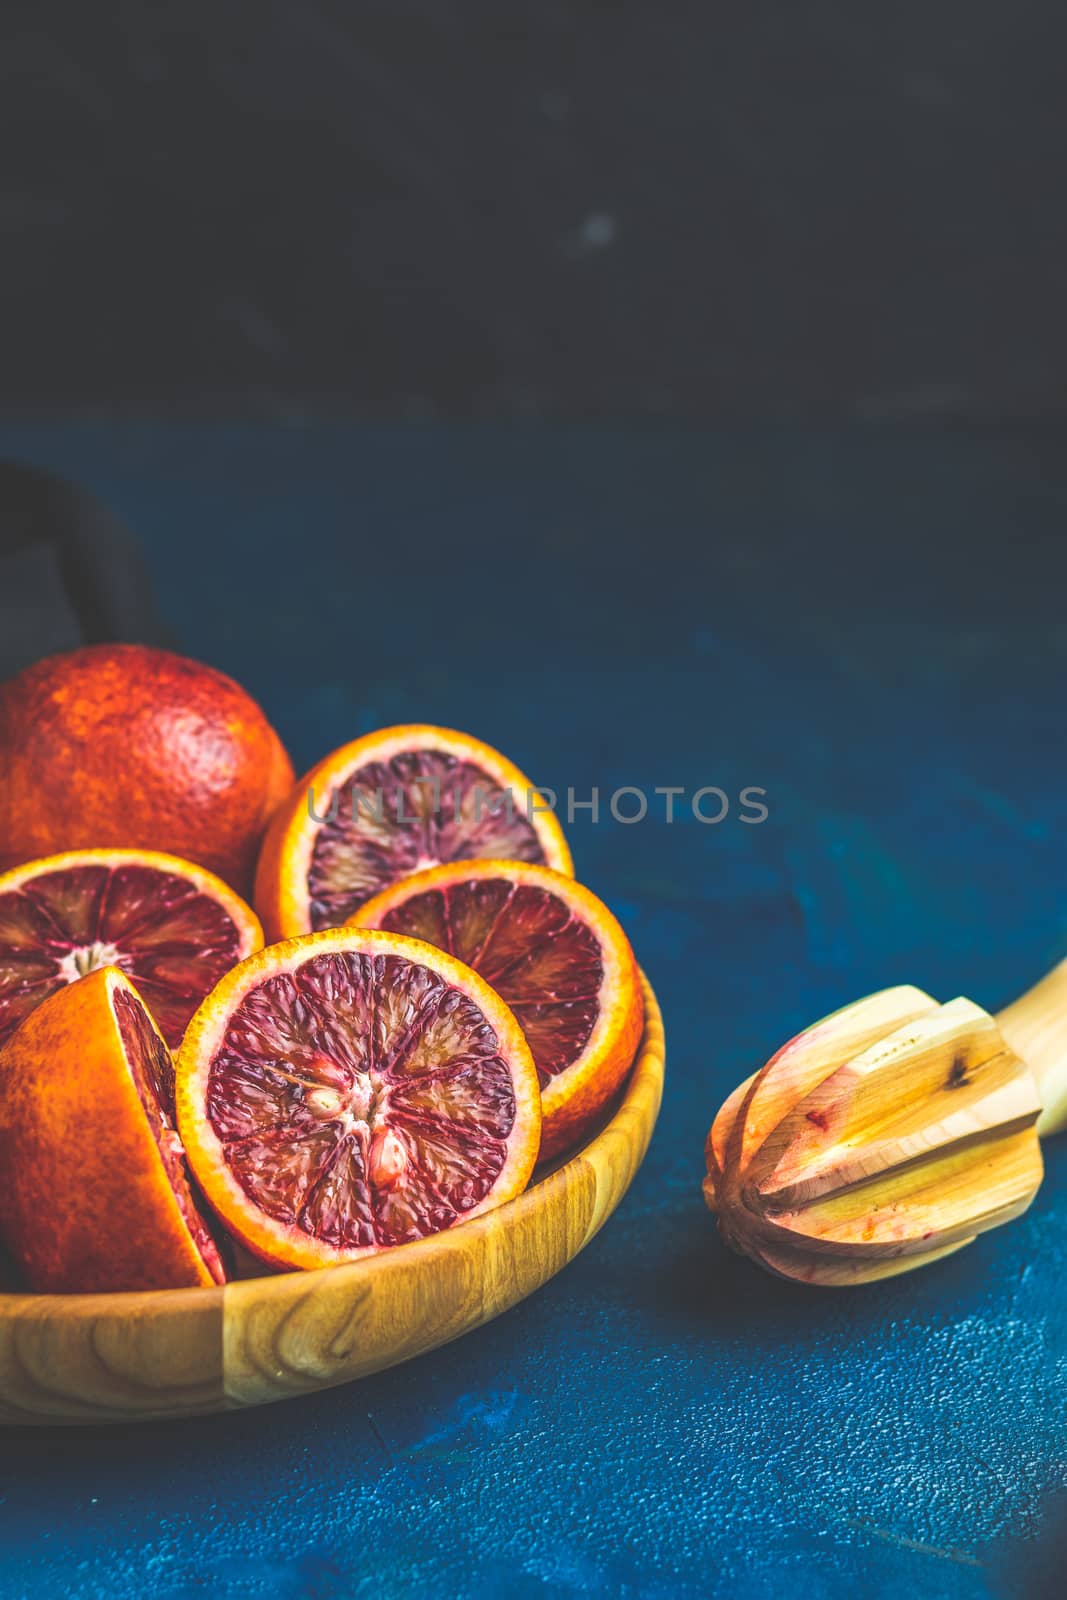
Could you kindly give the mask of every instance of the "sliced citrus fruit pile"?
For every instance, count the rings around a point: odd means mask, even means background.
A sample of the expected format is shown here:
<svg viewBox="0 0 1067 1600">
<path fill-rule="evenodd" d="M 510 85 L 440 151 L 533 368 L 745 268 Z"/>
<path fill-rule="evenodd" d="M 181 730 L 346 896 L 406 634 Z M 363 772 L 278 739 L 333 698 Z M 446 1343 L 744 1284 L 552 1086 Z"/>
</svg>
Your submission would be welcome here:
<svg viewBox="0 0 1067 1600">
<path fill-rule="evenodd" d="M 510 861 L 462 861 L 418 872 L 374 897 L 352 917 L 352 923 L 420 938 L 450 953 L 480 973 L 514 1012 L 530 1045 L 542 1090 L 542 1157 L 573 1145 L 588 1129 L 619 1086 L 635 1056 L 643 1024 L 643 1002 L 632 949 L 615 917 L 591 891 L 548 867 Z"/>
<path fill-rule="evenodd" d="M 266 836 L 256 876 L 255 904 L 271 940 L 341 925 L 364 901 L 403 876 L 435 864 L 470 858 L 502 858 L 544 863 L 570 875 L 571 856 L 555 814 L 542 808 L 536 787 L 511 762 L 483 742 L 453 730 L 423 725 L 403 725 L 374 732 L 331 753 L 302 779 L 276 813 Z"/>
<path fill-rule="evenodd" d="M 222 979 L 191 1021 L 177 1059 L 177 1101 L 180 1132 L 194 1172 L 207 1197 L 233 1234 L 258 1256 L 279 1265 L 313 1267 L 358 1257 L 440 1231 L 509 1199 L 525 1187 L 537 1156 L 541 1120 L 538 1078 L 523 1032 L 505 1003 L 473 970 L 427 944 L 382 931 L 339 929 L 283 942 L 252 956 Z"/>
<path fill-rule="evenodd" d="M 209 1285 L 226 1279 L 220 1252 L 191 1184 L 173 1114 L 173 1067 L 167 1047 L 135 989 L 116 967 L 101 970 L 48 996 L 23 1023 L 5 1048 L 0 1076 L 0 1219 L 8 1247 L 32 1287 L 47 1292 L 113 1291 Z"/>
<path fill-rule="evenodd" d="M 207 870 L 160 852 L 115 849 L 69 852 L 29 863 L 0 876 L 0 1047 L 22 1021 L 46 996 L 95 970 L 114 964 L 134 979 L 167 1042 L 176 1046 L 193 1011 L 218 979 L 245 956 L 262 947 L 262 931 L 254 914 L 232 890 Z"/>
</svg>

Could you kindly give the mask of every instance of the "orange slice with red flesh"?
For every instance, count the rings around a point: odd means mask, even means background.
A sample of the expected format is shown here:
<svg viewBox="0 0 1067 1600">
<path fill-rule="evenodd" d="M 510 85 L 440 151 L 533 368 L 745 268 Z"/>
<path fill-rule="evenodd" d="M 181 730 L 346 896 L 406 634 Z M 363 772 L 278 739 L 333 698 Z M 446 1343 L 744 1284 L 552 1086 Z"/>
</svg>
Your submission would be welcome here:
<svg viewBox="0 0 1067 1600">
<path fill-rule="evenodd" d="M 95 970 L 114 965 L 134 979 L 168 1044 L 175 1047 L 197 1005 L 223 973 L 264 944 L 258 919 L 239 896 L 210 871 L 168 854 L 138 849 L 103 849 L 68 852 L 27 863 L 0 876 L 0 1047 L 45 997 Z"/>
<path fill-rule="evenodd" d="M 178 1125 L 192 1168 L 206 1196 L 234 1236 L 263 1260 L 290 1267 L 313 1267 L 359 1258 L 449 1228 L 516 1195 L 525 1187 L 537 1156 L 541 1119 L 537 1073 L 521 1028 L 504 1002 L 474 971 L 426 943 L 379 931 L 339 928 L 270 946 L 229 973 L 205 1000 L 186 1032 L 177 1062 Z"/>
<path fill-rule="evenodd" d="M 522 862 L 467 860 L 418 872 L 374 897 L 351 918 L 352 925 L 383 929 L 423 939 L 457 957 L 482 975 L 513 1010 L 530 1045 L 542 1090 L 542 1157 L 576 1144 L 594 1123 L 620 1085 L 634 1059 L 643 1028 L 643 1000 L 631 945 L 612 913 L 589 889 L 549 868 Z"/>
<path fill-rule="evenodd" d="M 507 858 L 546 864 L 571 876 L 571 856 L 559 823 L 529 779 L 501 754 L 477 739 L 451 729 L 415 724 L 387 728 L 365 736 L 331 753 L 304 777 L 275 814 L 264 841 L 256 877 L 255 903 L 269 939 L 276 940 L 340 925 L 370 897 L 404 876 L 438 863 L 471 858 Z"/>
<path fill-rule="evenodd" d="M 176 1125 L 173 1098 L 173 1066 L 168 1048 L 133 984 L 115 967 L 99 970 L 43 999 L 0 1052 L 0 1226 L 10 1253 L 32 1288 L 47 1292 L 101 1292 L 206 1286 L 224 1281 L 226 1274 L 217 1244 L 190 1179 Z"/>
</svg>

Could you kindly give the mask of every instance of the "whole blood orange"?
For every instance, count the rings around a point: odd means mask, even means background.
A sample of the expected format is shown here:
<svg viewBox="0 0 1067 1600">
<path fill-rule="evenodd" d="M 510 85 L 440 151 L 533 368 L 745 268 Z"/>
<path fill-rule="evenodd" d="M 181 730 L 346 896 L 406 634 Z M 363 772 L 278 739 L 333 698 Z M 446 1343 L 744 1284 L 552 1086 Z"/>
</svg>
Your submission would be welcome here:
<svg viewBox="0 0 1067 1600">
<path fill-rule="evenodd" d="M 32 1288 L 50 1292 L 123 1291 L 211 1285 L 226 1279 L 219 1249 L 192 1188 L 174 1118 L 172 1062 L 167 1047 L 133 986 L 116 968 L 104 968 L 49 996 L 31 1015 L 0 1053 L 0 1229 L 10 1252 Z"/>
<path fill-rule="evenodd" d="M 537 1156 L 541 1118 L 537 1075 L 524 1036 L 507 1006 L 476 973 L 425 943 L 378 931 L 339 929 L 297 938 L 253 955 L 220 981 L 193 1018 L 177 1058 L 178 1125 L 193 1170 L 207 1197 L 236 1238 L 267 1262 L 311 1268 L 360 1257 L 440 1231 L 513 1197 L 525 1187 Z"/>
<path fill-rule="evenodd" d="M 424 725 L 399 725 L 366 735 L 328 755 L 302 779 L 275 815 L 265 839 L 256 876 L 255 905 L 270 940 L 341 925 L 364 901 L 399 878 L 439 862 L 486 857 L 542 862 L 571 875 L 571 856 L 555 814 L 541 806 L 535 786 L 504 756 L 479 740 L 454 730 Z"/>
<path fill-rule="evenodd" d="M 249 907 L 212 872 L 160 852 L 125 850 L 89 850 L 64 853 L 25 865 L 0 876 L 0 1047 L 34 1008 L 51 993 L 97 969 L 114 964 L 135 979 L 169 1045 L 176 1046 L 191 1015 L 213 984 L 241 959 L 262 947 L 262 929 Z"/>
<path fill-rule="evenodd" d="M 236 682 L 212 668 L 168 652 L 136 645 L 110 644 L 87 647 L 36 662 L 0 687 L 0 868 L 69 849 L 106 846 L 137 847 L 170 852 L 208 867 L 244 893 L 250 889 L 257 851 L 268 817 L 293 784 L 292 764 L 262 710 Z"/>
<path fill-rule="evenodd" d="M 542 1089 L 542 1156 L 552 1155 L 580 1141 L 620 1085 L 635 1057 L 643 1026 L 643 1002 L 632 948 L 615 917 L 591 891 L 549 868 L 520 862 L 462 861 L 419 872 L 375 896 L 352 917 L 351 923 L 421 938 L 449 952 L 481 974 L 511 1007 L 530 1045 Z"/>
</svg>

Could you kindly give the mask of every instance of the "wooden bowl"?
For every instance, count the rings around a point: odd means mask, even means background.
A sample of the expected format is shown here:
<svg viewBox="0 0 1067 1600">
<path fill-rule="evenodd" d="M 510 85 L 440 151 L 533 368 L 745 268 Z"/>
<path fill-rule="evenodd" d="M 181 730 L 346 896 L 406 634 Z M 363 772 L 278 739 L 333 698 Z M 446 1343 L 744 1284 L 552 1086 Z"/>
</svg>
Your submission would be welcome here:
<svg viewBox="0 0 1067 1600">
<path fill-rule="evenodd" d="M 643 978 L 647 1020 L 641 1046 L 615 1111 L 589 1143 L 515 1199 L 452 1230 L 349 1265 L 235 1281 L 219 1288 L 94 1295 L 0 1294 L 0 1422 L 37 1425 L 130 1421 L 202 1414 L 260 1404 L 325 1388 L 374 1373 L 435 1348 L 481 1325 L 526 1297 L 567 1264 L 594 1235 L 622 1199 L 646 1151 L 658 1112 L 664 1074 L 664 1034 L 659 1006 Z"/>
</svg>

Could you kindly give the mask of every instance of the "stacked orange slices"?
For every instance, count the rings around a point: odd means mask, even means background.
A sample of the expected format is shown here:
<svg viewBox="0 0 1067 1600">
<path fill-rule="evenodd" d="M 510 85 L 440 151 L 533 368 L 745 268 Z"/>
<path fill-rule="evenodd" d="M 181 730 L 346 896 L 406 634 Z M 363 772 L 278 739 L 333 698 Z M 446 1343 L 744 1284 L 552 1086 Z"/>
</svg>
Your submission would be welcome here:
<svg viewBox="0 0 1067 1600">
<path fill-rule="evenodd" d="M 491 747 L 453 730 L 410 724 L 363 737 L 323 759 L 293 790 L 270 822 L 257 868 L 256 915 L 205 869 L 149 851 L 85 851 L 24 866 L 0 879 L 0 1157 L 10 1178 L 0 1199 L 0 1231 L 32 1287 L 75 1290 L 177 1286 L 222 1280 L 230 1236 L 268 1264 L 302 1269 L 363 1257 L 451 1227 L 519 1194 L 540 1161 L 576 1147 L 605 1115 L 635 1058 L 644 1014 L 634 953 L 616 919 L 594 894 L 574 881 L 569 850 L 557 820 L 522 773 Z M 31 1226 L 47 1198 L 48 1228 Z"/>
</svg>

